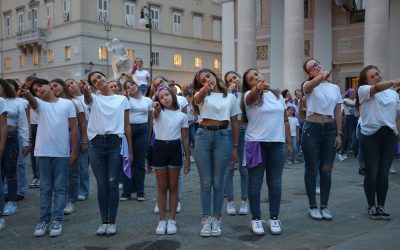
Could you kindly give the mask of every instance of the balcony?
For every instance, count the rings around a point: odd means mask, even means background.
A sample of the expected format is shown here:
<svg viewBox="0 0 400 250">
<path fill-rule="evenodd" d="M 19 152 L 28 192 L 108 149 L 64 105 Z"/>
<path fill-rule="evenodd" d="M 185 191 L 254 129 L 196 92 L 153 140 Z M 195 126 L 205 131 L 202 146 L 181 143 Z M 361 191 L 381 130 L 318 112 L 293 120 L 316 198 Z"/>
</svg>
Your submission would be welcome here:
<svg viewBox="0 0 400 250">
<path fill-rule="evenodd" d="M 37 48 L 40 49 L 46 45 L 47 29 L 43 28 L 36 28 L 38 29 L 34 29 L 20 32 L 17 33 L 16 42 L 16 44 L 23 53 L 26 54 L 29 50 L 30 52 L 33 48 Z"/>
<path fill-rule="evenodd" d="M 350 12 L 350 23 L 364 22 L 365 18 L 365 10 L 354 10 Z"/>
</svg>

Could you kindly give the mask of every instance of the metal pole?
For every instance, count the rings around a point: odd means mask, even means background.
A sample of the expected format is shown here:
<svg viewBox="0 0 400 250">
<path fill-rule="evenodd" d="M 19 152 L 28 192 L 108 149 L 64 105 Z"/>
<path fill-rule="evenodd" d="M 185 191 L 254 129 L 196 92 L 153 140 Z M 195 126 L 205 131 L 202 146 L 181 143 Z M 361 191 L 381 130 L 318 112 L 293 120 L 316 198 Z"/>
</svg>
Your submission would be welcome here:
<svg viewBox="0 0 400 250">
<path fill-rule="evenodd" d="M 152 4 L 148 3 L 148 13 L 149 29 L 150 51 L 150 80 L 152 83 L 153 79 L 153 61 L 152 52 L 153 54 L 152 45 L 152 22 L 151 9 L 151 5 Z"/>
<path fill-rule="evenodd" d="M 107 58 L 106 56 L 107 62 L 107 78 L 109 78 L 109 52 L 107 48 Z M 109 40 L 109 35 L 108 26 L 106 29 L 107 34 L 107 38 L 106 38 L 107 40 L 107 44 Z"/>
</svg>

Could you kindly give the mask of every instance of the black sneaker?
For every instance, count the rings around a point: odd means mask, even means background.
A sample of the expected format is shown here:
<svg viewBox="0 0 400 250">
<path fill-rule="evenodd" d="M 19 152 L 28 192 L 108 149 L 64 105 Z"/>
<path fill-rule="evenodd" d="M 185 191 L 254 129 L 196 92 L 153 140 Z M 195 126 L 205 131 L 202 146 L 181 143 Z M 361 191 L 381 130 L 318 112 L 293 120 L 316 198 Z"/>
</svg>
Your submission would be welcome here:
<svg viewBox="0 0 400 250">
<path fill-rule="evenodd" d="M 359 168 L 359 172 L 358 170 L 359 174 L 360 175 L 366 176 L 365 175 L 365 168 Z"/>
<path fill-rule="evenodd" d="M 24 196 L 20 195 L 17 195 L 17 202 L 20 201 L 24 200 Z"/>
<path fill-rule="evenodd" d="M 132 199 L 131 196 L 131 194 L 123 193 L 122 194 L 120 198 L 120 201 L 126 201 Z"/>
<path fill-rule="evenodd" d="M 137 194 L 137 201 L 142 202 L 145 200 L 144 195 L 144 193 L 142 192 L 138 193 Z"/>
<path fill-rule="evenodd" d="M 368 209 L 369 219 L 376 220 L 382 219 L 381 218 L 380 212 L 379 214 L 376 210 L 376 208 L 377 207 L 373 206 L 369 208 Z"/>
<path fill-rule="evenodd" d="M 380 215 L 380 219 L 385 220 L 390 220 L 391 218 L 390 214 L 385 211 L 384 207 L 377 207 L 376 210 L 379 215 Z"/>
</svg>

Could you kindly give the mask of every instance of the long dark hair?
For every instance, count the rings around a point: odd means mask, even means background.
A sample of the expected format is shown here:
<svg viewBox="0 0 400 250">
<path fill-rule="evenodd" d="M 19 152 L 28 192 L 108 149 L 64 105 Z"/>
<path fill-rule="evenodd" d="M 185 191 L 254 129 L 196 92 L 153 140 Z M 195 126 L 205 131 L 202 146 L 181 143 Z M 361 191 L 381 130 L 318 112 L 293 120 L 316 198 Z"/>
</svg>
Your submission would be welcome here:
<svg viewBox="0 0 400 250">
<path fill-rule="evenodd" d="M 13 88 L 10 83 L 6 80 L 2 78 L 0 78 L 0 85 L 3 87 L 6 98 L 14 98 L 16 97 L 16 93 L 13 89 Z"/>
<path fill-rule="evenodd" d="M 228 89 L 224 86 L 222 80 L 217 76 L 215 72 L 209 69 L 205 68 L 198 71 L 197 71 L 193 79 L 192 86 L 192 94 L 193 96 L 203 87 L 199 80 L 200 74 L 204 72 L 207 72 L 213 75 L 216 79 L 216 86 L 218 89 L 223 95 L 223 97 L 226 97 L 228 93 Z M 194 100 L 196 98 L 193 98 L 192 101 L 192 105 L 194 110 L 196 114 L 200 114 L 199 109 Z"/>
<path fill-rule="evenodd" d="M 158 96 L 160 91 L 165 90 L 167 90 L 170 94 L 172 97 L 172 106 L 175 110 L 179 110 L 179 105 L 177 100 L 177 96 L 176 95 L 172 89 L 168 87 L 162 87 L 158 89 L 155 94 L 155 101 L 159 102 L 162 110 L 164 110 L 165 107 L 163 105 L 160 101 L 159 96 Z"/>
<path fill-rule="evenodd" d="M 358 87 L 356 90 L 356 100 L 355 107 L 358 112 L 360 109 L 360 105 L 358 93 L 358 88 L 361 86 L 366 85 L 368 84 L 367 79 L 367 72 L 372 69 L 375 69 L 380 72 L 379 68 L 377 66 L 373 65 L 369 65 L 365 67 L 360 71 L 358 79 Z"/>
<path fill-rule="evenodd" d="M 50 83 L 53 82 L 60 84 L 63 88 L 64 94 L 66 95 L 67 99 L 73 99 L 74 97 L 74 96 L 69 90 L 66 84 L 63 80 L 59 78 L 56 78 L 52 80 L 51 79 Z"/>
<path fill-rule="evenodd" d="M 88 75 L 88 83 L 92 85 L 93 86 L 94 86 L 90 79 L 95 73 L 96 75 L 96 73 L 101 75 L 107 79 L 104 73 L 103 73 L 99 71 L 92 71 L 94 72 L 90 72 Z"/>
<path fill-rule="evenodd" d="M 303 69 L 308 76 L 309 76 L 307 80 L 308 81 L 312 80 L 314 77 L 308 75 L 309 73 L 306 66 L 307 66 L 307 63 L 313 60 L 319 63 L 320 65 L 320 63 L 317 59 L 313 58 L 312 58 L 305 60 L 305 62 L 303 64 Z"/>
<path fill-rule="evenodd" d="M 245 106 L 245 102 L 244 97 L 246 92 L 250 90 L 251 90 L 252 87 L 250 85 L 247 80 L 247 75 L 253 70 L 259 73 L 260 75 L 260 73 L 257 69 L 253 68 L 249 68 L 251 69 L 246 70 L 244 74 L 243 73 L 242 85 L 243 93 L 241 103 L 242 117 L 242 121 L 244 122 L 248 122 Z M 263 103 L 263 91 L 262 90 L 255 105 L 260 105 L 260 107 Z M 270 89 L 271 92 L 275 95 L 277 99 L 279 99 L 281 95 L 279 90 L 277 89 Z"/>
<path fill-rule="evenodd" d="M 240 78 L 241 76 L 236 72 L 231 70 L 231 71 L 226 72 L 224 76 L 224 82 L 226 87 L 228 88 L 229 86 L 229 84 L 227 80 L 227 76 L 230 74 L 234 74 Z M 241 85 L 239 86 L 238 87 L 240 93 L 242 90 L 242 85 Z"/>
</svg>

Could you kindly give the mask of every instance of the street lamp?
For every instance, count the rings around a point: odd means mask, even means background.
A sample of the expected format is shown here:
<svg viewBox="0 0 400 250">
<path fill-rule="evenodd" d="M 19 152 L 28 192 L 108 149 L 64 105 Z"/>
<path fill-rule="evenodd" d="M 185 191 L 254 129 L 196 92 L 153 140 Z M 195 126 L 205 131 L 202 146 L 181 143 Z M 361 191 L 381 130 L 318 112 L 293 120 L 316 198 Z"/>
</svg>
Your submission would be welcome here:
<svg viewBox="0 0 400 250">
<path fill-rule="evenodd" d="M 152 53 L 153 55 L 152 46 L 152 28 L 153 30 L 152 23 L 152 18 L 150 4 L 149 2 L 148 5 L 141 8 L 139 23 L 143 25 L 145 25 L 146 28 L 149 29 L 149 36 L 150 54 L 150 79 L 152 82 L 153 68 L 153 60 Z M 144 9 L 147 9 L 147 13 L 145 13 Z"/>
<path fill-rule="evenodd" d="M 107 21 L 105 17 L 104 20 L 104 26 L 106 33 L 107 31 L 107 36 L 106 41 L 108 45 L 109 39 L 109 33 L 111 30 L 111 24 L 108 20 Z M 109 77 L 109 57 L 108 48 L 107 50 L 107 55 L 106 59 L 107 65 L 107 77 Z"/>
</svg>

